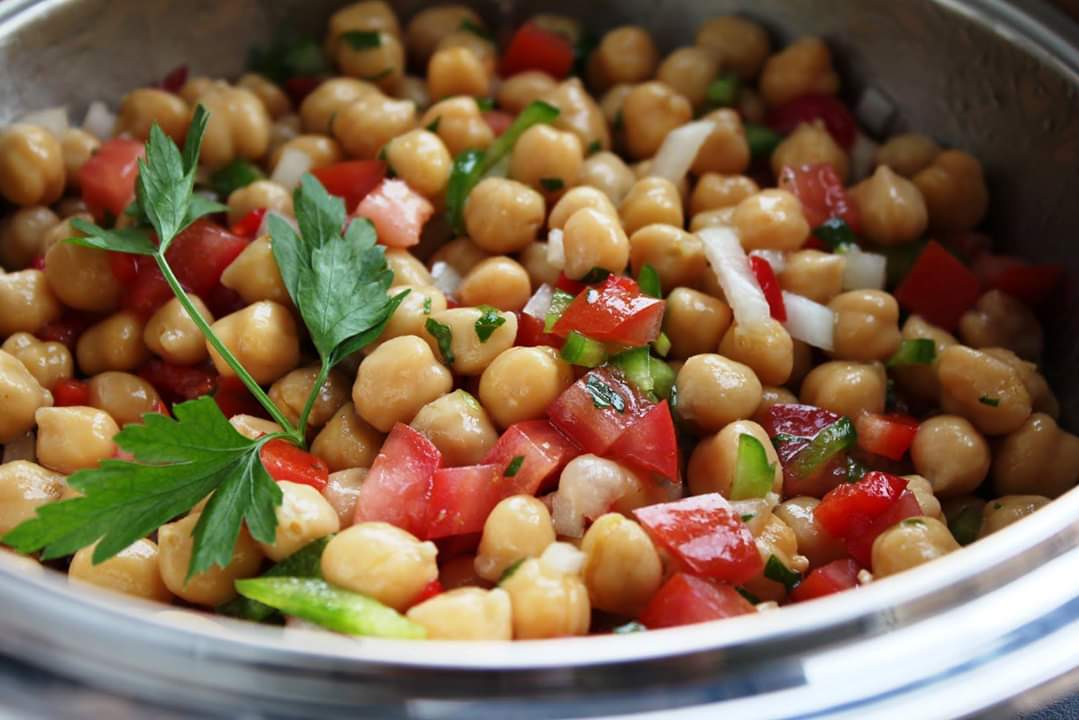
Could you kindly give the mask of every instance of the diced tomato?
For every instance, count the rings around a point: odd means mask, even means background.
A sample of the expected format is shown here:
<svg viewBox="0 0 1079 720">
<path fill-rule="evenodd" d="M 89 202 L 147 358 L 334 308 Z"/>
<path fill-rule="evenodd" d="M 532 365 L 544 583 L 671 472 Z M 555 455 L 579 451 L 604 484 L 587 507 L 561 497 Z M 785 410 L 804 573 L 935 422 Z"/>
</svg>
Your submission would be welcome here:
<svg viewBox="0 0 1079 720">
<path fill-rule="evenodd" d="M 868 472 L 859 482 L 839 485 L 826 495 L 814 511 L 814 515 L 819 524 L 832 536 L 845 539 L 851 535 L 862 531 L 894 504 L 908 484 L 906 479 L 885 472 Z"/>
<path fill-rule="evenodd" d="M 792 193 L 799 199 L 806 219 L 811 228 L 816 228 L 832 217 L 841 218 L 857 234 L 860 230 L 860 214 L 856 206 L 845 190 L 842 182 L 833 167 L 825 162 L 797 167 L 784 167 L 780 172 L 779 187 Z"/>
<path fill-rule="evenodd" d="M 238 292 L 219 283 L 211 291 L 207 297 L 203 298 L 213 317 L 221 318 L 243 309 L 247 304 Z"/>
<path fill-rule="evenodd" d="M 329 468 L 323 460 L 282 439 L 278 438 L 268 442 L 260 449 L 260 461 L 273 480 L 290 482 L 309 485 L 322 492 L 328 482 Z"/>
<path fill-rule="evenodd" d="M 552 424 L 574 441 L 586 452 L 601 455 L 605 454 L 624 432 L 648 413 L 654 404 L 645 398 L 617 372 L 607 368 L 600 368 L 589 372 L 566 390 L 548 409 L 548 415 Z M 610 392 L 610 401 L 605 401 L 604 396 Z"/>
<path fill-rule="evenodd" d="M 801 477 L 793 470 L 792 463 L 819 432 L 839 420 L 841 416 L 825 409 L 799 404 L 778 404 L 771 407 L 766 414 L 763 424 L 773 442 L 784 470 L 784 495 L 821 497 L 846 479 L 846 453 L 841 453 L 827 463 L 812 477 Z"/>
<path fill-rule="evenodd" d="M 774 130 L 785 135 L 794 131 L 799 125 L 821 119 L 834 140 L 845 149 L 849 150 L 855 141 L 857 133 L 857 124 L 853 116 L 844 103 L 833 95 L 815 94 L 808 94 L 788 102 L 769 111 L 764 122 Z"/>
<path fill-rule="evenodd" d="M 680 572 L 671 576 L 651 599 L 640 616 L 639 621 L 649 629 L 665 628 L 723 619 L 755 612 L 755 608 L 730 585 L 716 583 L 688 574 Z"/>
<path fill-rule="evenodd" d="M 439 580 L 437 578 L 430 582 L 422 589 L 420 593 L 411 603 L 412 606 L 417 605 L 442 593 L 444 590 Z"/>
<path fill-rule="evenodd" d="M 165 75 L 159 84 L 160 88 L 171 93 L 178 93 L 187 81 L 189 73 L 188 65 L 184 64 L 175 68 Z"/>
<path fill-rule="evenodd" d="M 534 317 L 526 313 L 518 312 L 518 330 L 514 345 L 525 347 L 544 345 L 559 348 L 562 344 L 562 339 L 555 335 L 544 332 L 545 324 L 544 319 Z"/>
<path fill-rule="evenodd" d="M 772 318 L 781 322 L 786 322 L 787 316 L 781 288 L 771 265 L 766 259 L 752 254 L 749 258 L 751 268 L 768 303 Z"/>
<path fill-rule="evenodd" d="M 903 520 L 912 517 L 925 515 L 916 498 L 910 490 L 903 490 L 895 502 L 866 526 L 856 528 L 846 537 L 846 547 L 852 558 L 865 567 L 869 567 L 871 563 L 871 552 L 874 541 L 882 533 Z"/>
<path fill-rule="evenodd" d="M 936 241 L 930 241 L 919 255 L 910 272 L 895 291 L 895 297 L 903 308 L 909 312 L 919 314 L 928 321 L 949 331 L 955 330 L 960 318 L 977 300 L 980 294 L 980 284 L 977 276 Z"/>
<path fill-rule="evenodd" d="M 254 397 L 239 378 L 234 376 L 218 376 L 216 386 L 213 397 L 220 410 L 228 418 L 241 414 L 264 418 L 268 418 L 267 412 Z"/>
<path fill-rule="evenodd" d="M 427 199 L 410 188 L 402 179 L 386 179 L 373 191 L 364 197 L 355 211 L 356 216 L 366 218 L 372 222 L 378 234 L 378 241 L 389 247 L 406 248 L 420 243 L 420 235 L 424 225 L 433 213 L 434 207 Z"/>
<path fill-rule="evenodd" d="M 200 297 L 205 297 L 218 283 L 224 271 L 248 245 L 247 240 L 232 233 L 207 219 L 200 219 L 188 227 L 176 237 L 166 253 L 167 260 L 183 286 Z"/>
<path fill-rule="evenodd" d="M 934 239 L 938 240 L 944 247 L 968 264 L 976 263 L 984 255 L 988 254 L 992 246 L 992 239 L 983 233 L 971 231 L 937 233 Z"/>
<path fill-rule="evenodd" d="M 395 525 L 421 538 L 425 535 L 426 515 L 434 475 L 441 463 L 441 453 L 425 436 L 407 425 L 398 422 L 389 434 L 360 489 L 354 522 L 381 521 Z"/>
<path fill-rule="evenodd" d="M 163 398 L 172 403 L 188 400 L 213 393 L 217 384 L 217 374 L 201 367 L 190 367 L 171 364 L 155 358 L 146 363 L 139 371 L 139 375 L 153 386 Z"/>
<path fill-rule="evenodd" d="M 511 479 L 503 477 L 502 467 L 492 464 L 478 465 L 440 469 L 434 472 L 426 517 L 426 539 L 433 539 L 481 532 L 488 515 L 497 503 L 508 494 L 505 490 Z"/>
<path fill-rule="evenodd" d="M 534 495 L 551 485 L 556 484 L 559 474 L 568 462 L 581 453 L 580 449 L 546 420 L 532 420 L 514 424 L 507 429 L 481 462 L 495 465 L 503 476 L 517 458 L 521 458 L 513 475 L 506 478 L 506 495 L 524 494 Z"/>
<path fill-rule="evenodd" d="M 85 381 L 69 378 L 58 380 L 51 389 L 55 406 L 59 407 L 76 406 L 85 406 L 89 404 L 90 398 L 89 386 Z"/>
<path fill-rule="evenodd" d="M 919 424 L 917 420 L 907 415 L 865 413 L 855 420 L 858 445 L 868 452 L 883 456 L 892 460 L 900 460 L 910 448 L 918 429 Z"/>
<path fill-rule="evenodd" d="M 78 170 L 78 182 L 84 202 L 97 221 L 104 221 L 106 213 L 118 218 L 135 197 L 135 185 L 138 172 L 138 160 L 145 155 L 143 142 L 124 138 L 117 138 L 105 142 Z"/>
<path fill-rule="evenodd" d="M 588 286 L 584 283 L 569 278 L 564 272 L 560 272 L 555 284 L 555 288 L 568 293 L 572 295 L 576 295 L 583 291 Z"/>
<path fill-rule="evenodd" d="M 113 276 L 121 286 L 126 287 L 134 283 L 138 275 L 139 265 L 138 256 L 131 254 L 109 251 L 108 255 L 110 267 Z"/>
<path fill-rule="evenodd" d="M 793 602 L 801 602 L 822 597 L 858 586 L 857 575 L 861 569 L 857 562 L 849 558 L 836 560 L 812 570 L 792 592 L 788 598 Z"/>
<path fill-rule="evenodd" d="M 510 113 L 494 110 L 482 113 L 483 118 L 496 137 L 502 135 L 513 123 L 515 116 Z"/>
<path fill-rule="evenodd" d="M 986 253 L 974 261 L 973 271 L 981 281 L 983 290 L 999 289 L 1032 307 L 1040 305 L 1056 288 L 1064 278 L 1064 268 L 1058 265 L 1046 264 L 1030 264 L 1017 258 L 994 255 Z"/>
<path fill-rule="evenodd" d="M 657 544 L 663 547 L 688 571 L 698 575 L 734 584 L 740 584 L 756 576 L 763 568 L 763 563 L 751 532 L 726 499 L 716 492 L 636 509 L 632 513 Z"/>
<path fill-rule="evenodd" d="M 321 85 L 325 78 L 316 76 L 295 76 L 287 79 L 284 84 L 285 89 L 293 103 L 297 107 L 301 104 L 304 99 L 320 85 Z"/>
<path fill-rule="evenodd" d="M 378 160 L 363 160 L 342 162 L 314 169 L 310 172 L 324 187 L 329 194 L 344 198 L 346 211 L 351 214 L 364 198 L 381 183 L 386 173 L 386 164 Z"/>
<path fill-rule="evenodd" d="M 44 254 L 38 254 L 33 257 L 30 263 L 30 269 L 45 271 L 45 264 L 46 263 Z"/>
<path fill-rule="evenodd" d="M 123 302 L 125 308 L 145 318 L 151 315 L 160 307 L 173 297 L 173 293 L 165 278 L 153 259 L 146 257 L 138 257 L 137 262 L 137 273 L 133 282 L 127 286 Z"/>
<path fill-rule="evenodd" d="M 98 316 L 85 312 L 67 309 L 59 319 L 40 328 L 34 335 L 40 340 L 50 342 L 59 342 L 67 346 L 69 350 L 74 351 L 77 339 L 85 329 L 99 320 Z"/>
<path fill-rule="evenodd" d="M 546 30 L 535 23 L 529 22 L 521 26 L 513 36 L 500 62 L 500 76 L 507 77 L 529 70 L 541 71 L 557 79 L 563 79 L 570 73 L 574 62 L 574 49 L 569 40 L 562 35 Z"/>
<path fill-rule="evenodd" d="M 645 416 L 625 430 L 608 451 L 609 457 L 623 462 L 637 469 L 656 474 L 669 481 L 676 483 L 680 482 L 677 435 L 667 401 L 663 400 L 649 410 Z"/>
<path fill-rule="evenodd" d="M 254 238 L 263 221 L 267 212 L 267 208 L 257 208 L 250 211 L 239 220 L 231 226 L 231 232 L 235 235 L 243 238 L 250 239 Z"/>
<path fill-rule="evenodd" d="M 552 329 L 552 333 L 564 338 L 575 330 L 597 341 L 614 343 L 634 347 L 646 345 L 659 337 L 666 302 L 643 294 L 635 281 L 630 278 L 611 274 L 598 288 L 587 288 L 572 301 Z"/>
</svg>

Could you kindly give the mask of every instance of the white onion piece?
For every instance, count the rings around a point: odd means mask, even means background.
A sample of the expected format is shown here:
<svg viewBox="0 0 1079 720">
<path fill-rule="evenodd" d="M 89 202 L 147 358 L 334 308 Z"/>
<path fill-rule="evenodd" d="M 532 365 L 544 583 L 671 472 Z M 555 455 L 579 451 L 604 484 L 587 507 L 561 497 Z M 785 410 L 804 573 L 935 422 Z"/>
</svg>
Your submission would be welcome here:
<svg viewBox="0 0 1079 720">
<path fill-rule="evenodd" d="M 18 460 L 23 460 L 31 462 L 36 462 L 36 444 L 35 433 L 31 430 L 3 446 L 2 464 L 6 464 Z"/>
<path fill-rule="evenodd" d="M 542 564 L 553 570 L 565 575 L 580 575 L 586 560 L 585 554 L 569 543 L 561 542 L 554 542 L 544 550 L 539 559 Z"/>
<path fill-rule="evenodd" d="M 269 179 L 291 191 L 299 185 L 301 177 L 312 168 L 312 159 L 307 153 L 295 148 L 285 148 Z"/>
<path fill-rule="evenodd" d="M 654 158 L 648 175 L 661 177 L 676 183 L 683 179 L 690 169 L 700 149 L 716 127 L 716 122 L 709 120 L 702 120 L 686 124 L 668 133 Z"/>
<path fill-rule="evenodd" d="M 553 229 L 549 231 L 547 246 L 547 262 L 560 270 L 564 268 L 565 261 L 563 231 L 559 229 Z"/>
<path fill-rule="evenodd" d="M 617 500 L 638 488 L 640 484 L 636 477 L 614 462 L 591 455 L 582 455 L 570 462 L 562 472 L 557 492 L 553 494 L 551 506 L 553 524 L 557 534 L 568 537 L 581 537 L 584 533 L 585 519 L 593 520 L 606 513 Z"/>
<path fill-rule="evenodd" d="M 434 284 L 443 294 L 450 295 L 455 295 L 462 281 L 462 276 L 450 265 L 443 261 L 437 261 L 432 265 L 431 273 Z"/>
<path fill-rule="evenodd" d="M 879 145 L 859 130 L 850 152 L 850 179 L 852 183 L 858 182 L 870 176 L 875 168 L 876 156 Z"/>
<path fill-rule="evenodd" d="M 21 118 L 18 122 L 38 126 L 48 131 L 59 139 L 70 128 L 67 106 L 59 106 L 30 113 Z"/>
<path fill-rule="evenodd" d="M 541 320 L 544 320 L 550 308 L 553 297 L 553 288 L 544 282 L 536 291 L 522 310 L 522 313 Z"/>
<path fill-rule="evenodd" d="M 749 255 L 762 258 L 770 264 L 774 272 L 778 274 L 784 270 L 786 266 L 786 253 L 782 251 L 770 249 L 757 249 L 750 251 Z"/>
<path fill-rule="evenodd" d="M 887 261 L 886 256 L 874 253 L 866 253 L 856 247 L 852 247 L 844 254 L 845 264 L 842 280 L 842 290 L 873 289 L 879 290 L 885 288 Z"/>
<path fill-rule="evenodd" d="M 769 305 L 751 269 L 737 233 L 729 226 L 715 226 L 700 230 L 697 234 L 703 243 L 705 254 L 715 273 L 738 324 L 747 327 L 763 323 L 771 317 Z"/>
<path fill-rule="evenodd" d="M 88 108 L 82 124 L 83 129 L 103 141 L 111 138 L 116 122 L 116 117 L 102 101 L 92 101 Z"/>
<path fill-rule="evenodd" d="M 834 334 L 835 314 L 831 309 L 800 295 L 784 291 L 782 295 L 788 320 L 783 324 L 792 337 L 815 347 L 828 351 L 834 350 Z"/>
<path fill-rule="evenodd" d="M 271 216 L 277 217 L 288 224 L 299 234 L 299 227 L 295 218 L 285 215 L 276 211 L 271 210 L 265 213 L 258 229 L 256 233 L 256 237 L 261 237 L 270 234 L 269 221 Z"/>
<path fill-rule="evenodd" d="M 859 97 L 854 110 L 854 114 L 858 121 L 876 136 L 885 136 L 896 114 L 897 107 L 895 102 L 874 87 L 870 86 L 865 89 Z"/>
</svg>

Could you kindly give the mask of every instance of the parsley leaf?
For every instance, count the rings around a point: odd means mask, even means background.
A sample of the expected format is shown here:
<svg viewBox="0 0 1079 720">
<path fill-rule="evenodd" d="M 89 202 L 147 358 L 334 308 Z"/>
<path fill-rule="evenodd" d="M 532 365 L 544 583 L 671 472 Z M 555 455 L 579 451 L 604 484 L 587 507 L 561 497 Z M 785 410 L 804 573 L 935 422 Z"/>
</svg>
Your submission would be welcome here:
<svg viewBox="0 0 1079 720">
<path fill-rule="evenodd" d="M 505 318 L 496 308 L 486 305 L 482 305 L 477 309 L 481 310 L 481 315 L 476 321 L 474 325 L 476 334 L 481 343 L 487 342 L 493 333 L 506 322 Z"/>
<path fill-rule="evenodd" d="M 774 554 L 769 556 L 764 569 L 764 576 L 769 579 L 784 585 L 788 592 L 792 590 L 801 582 L 802 578 L 801 574 L 790 569 Z"/>
<path fill-rule="evenodd" d="M 452 331 L 449 326 L 432 318 L 427 318 L 425 325 L 425 329 L 430 335 L 436 339 L 440 352 L 446 364 L 451 366 L 454 364 L 455 358 L 452 348 Z"/>
</svg>

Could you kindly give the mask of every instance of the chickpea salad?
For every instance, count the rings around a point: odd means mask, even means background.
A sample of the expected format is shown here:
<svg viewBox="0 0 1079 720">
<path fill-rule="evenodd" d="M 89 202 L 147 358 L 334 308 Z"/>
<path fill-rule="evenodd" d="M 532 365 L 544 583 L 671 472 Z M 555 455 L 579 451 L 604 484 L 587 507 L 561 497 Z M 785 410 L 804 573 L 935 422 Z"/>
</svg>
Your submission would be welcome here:
<svg viewBox="0 0 1079 720">
<path fill-rule="evenodd" d="M 705 21 L 692 43 L 662 55 L 645 27 L 621 26 L 597 36 L 571 18 L 542 14 L 497 34 L 467 6 L 435 5 L 403 22 L 384 1 L 368 0 L 339 9 L 322 39 L 280 37 L 251 53 L 249 72 L 234 81 L 192 75 L 186 66 L 123 97 L 117 113 L 96 101 L 76 128 L 63 107 L 34 112 L 0 131 L 0 194 L 7 203 L 0 231 L 0 541 L 82 584 L 259 623 L 292 623 L 352 635 L 415 639 L 504 640 L 637 632 L 733 617 L 847 591 L 934 560 L 1034 512 L 1079 480 L 1079 438 L 1057 425 L 1059 406 L 1039 366 L 1044 340 L 1037 313 L 1061 282 L 1062 269 L 995 254 L 980 227 L 990 199 L 979 160 L 918 133 L 870 139 L 849 108 L 827 44 L 808 36 L 781 47 L 755 21 L 731 15 Z"/>
</svg>

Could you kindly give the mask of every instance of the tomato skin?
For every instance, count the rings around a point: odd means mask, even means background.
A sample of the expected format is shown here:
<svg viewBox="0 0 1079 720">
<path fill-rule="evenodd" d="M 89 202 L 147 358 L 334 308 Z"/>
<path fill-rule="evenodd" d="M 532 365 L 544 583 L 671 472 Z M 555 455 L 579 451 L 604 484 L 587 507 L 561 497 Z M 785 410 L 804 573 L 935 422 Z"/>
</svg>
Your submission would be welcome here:
<svg viewBox="0 0 1079 720">
<path fill-rule="evenodd" d="M 826 531 L 835 537 L 845 539 L 868 526 L 894 504 L 908 484 L 906 479 L 885 472 L 868 472 L 859 482 L 839 485 L 826 495 L 814 511 L 815 518 Z"/>
<path fill-rule="evenodd" d="M 647 413 L 653 404 L 642 396 L 618 373 L 607 368 L 599 368 L 588 373 L 563 392 L 548 409 L 548 416 L 552 425 L 567 436 L 588 453 L 604 455 L 623 433 Z M 590 382 L 601 383 L 612 391 L 620 399 L 624 408 L 621 413 L 611 407 L 598 408 L 588 388 Z"/>
<path fill-rule="evenodd" d="M 585 289 L 588 285 L 579 281 L 571 279 L 562 272 L 560 272 L 555 284 L 555 288 L 576 296 Z"/>
<path fill-rule="evenodd" d="M 771 264 L 764 258 L 752 255 L 749 258 L 752 270 L 763 293 L 769 305 L 771 317 L 780 322 L 786 322 L 787 315 L 781 289 Z"/>
<path fill-rule="evenodd" d="M 420 241 L 421 231 L 434 212 L 434 207 L 427 199 L 410 188 L 402 179 L 386 179 L 374 190 L 365 196 L 356 209 L 354 214 L 358 217 L 364 217 L 371 221 L 377 231 L 379 242 L 389 247 L 405 248 L 417 245 Z"/>
<path fill-rule="evenodd" d="M 792 463 L 798 455 L 820 431 L 838 421 L 841 416 L 828 410 L 807 405 L 783 403 L 770 407 L 762 424 L 773 441 L 784 472 L 784 485 L 783 492 L 785 496 L 802 496 L 821 497 L 847 479 L 846 463 L 847 453 L 839 453 L 827 463 L 813 477 L 800 477 L 794 470 Z M 776 440 L 777 436 L 783 436 L 782 441 Z"/>
<path fill-rule="evenodd" d="M 216 380 L 216 388 L 213 394 L 213 399 L 227 419 L 242 414 L 268 419 L 268 413 L 254 397 L 239 378 L 234 376 L 218 376 Z"/>
<path fill-rule="evenodd" d="M 185 63 L 175 68 L 165 75 L 159 84 L 160 88 L 171 93 L 177 94 L 187 81 L 189 73 L 189 68 Z"/>
<path fill-rule="evenodd" d="M 984 290 L 996 289 L 1004 292 L 1032 307 L 1037 307 L 1052 293 L 1061 282 L 1064 276 L 1064 268 L 1058 265 L 1046 264 L 1030 264 L 1019 259 L 985 253 L 976 259 L 972 269 L 980 280 Z"/>
<path fill-rule="evenodd" d="M 667 400 L 662 400 L 659 404 L 655 405 L 638 421 L 625 430 L 608 450 L 608 456 L 647 473 L 657 475 L 673 483 L 680 483 L 678 446 L 677 435 Z"/>
<path fill-rule="evenodd" d="M 216 373 L 200 367 L 192 367 L 176 365 L 154 358 L 141 367 L 138 374 L 153 386 L 163 398 L 172 403 L 188 400 L 213 393 L 217 384 L 218 377 Z"/>
<path fill-rule="evenodd" d="M 108 255 L 110 267 L 113 277 L 122 285 L 126 287 L 132 284 L 137 279 L 139 267 L 138 256 L 130 254 L 112 251 L 108 251 Z"/>
<path fill-rule="evenodd" d="M 636 509 L 633 514 L 655 542 L 663 547 L 689 572 L 705 577 L 738 585 L 762 572 L 763 563 L 751 531 L 734 511 L 727 500 L 717 493 L 710 493 Z"/>
<path fill-rule="evenodd" d="M 917 420 L 907 415 L 866 413 L 855 420 L 858 446 L 868 452 L 886 457 L 892 460 L 901 460 L 909 449 L 917 432 L 919 424 Z"/>
<path fill-rule="evenodd" d="M 846 150 L 850 149 L 856 139 L 857 131 L 857 122 L 844 103 L 834 96 L 821 94 L 807 94 L 786 103 L 769 111 L 765 119 L 765 124 L 775 131 L 785 135 L 794 131 L 799 125 L 821 119 L 832 138 Z"/>
<path fill-rule="evenodd" d="M 354 522 L 380 521 L 392 524 L 420 538 L 425 536 L 428 504 L 435 472 L 441 466 L 441 453 L 425 436 L 407 425 L 398 422 L 391 431 L 373 464 L 359 492 Z"/>
<path fill-rule="evenodd" d="M 250 211 L 230 227 L 231 231 L 234 235 L 247 239 L 253 239 L 256 235 L 258 230 L 261 226 L 267 212 L 267 208 L 257 208 Z"/>
<path fill-rule="evenodd" d="M 673 575 L 665 582 L 651 599 L 640 616 L 639 621 L 649 629 L 672 627 L 728 618 L 755 612 L 755 608 L 730 585 L 713 583 L 693 575 L 680 572 Z"/>
<path fill-rule="evenodd" d="M 563 36 L 546 30 L 535 23 L 529 22 L 520 27 L 510 41 L 502 57 L 499 70 L 502 77 L 508 77 L 529 70 L 539 70 L 557 79 L 564 79 L 572 70 L 574 59 L 573 45 Z"/>
<path fill-rule="evenodd" d="M 534 317 L 524 312 L 517 312 L 518 322 L 518 331 L 515 341 L 515 346 L 530 347 L 544 345 L 559 348 L 562 344 L 562 339 L 555 335 L 544 332 L 545 324 L 544 319 Z"/>
<path fill-rule="evenodd" d="M 431 539 L 480 533 L 488 516 L 498 502 L 507 495 L 506 488 L 511 478 L 503 478 L 501 466 L 492 464 L 437 469 L 433 474 L 430 498 L 427 506 L 425 538 Z"/>
<path fill-rule="evenodd" d="M 417 605 L 442 593 L 445 590 L 437 578 L 429 583 L 422 589 L 420 593 L 411 603 L 412 606 Z"/>
<path fill-rule="evenodd" d="M 855 528 L 846 539 L 847 550 L 851 557 L 864 567 L 870 567 L 872 546 L 876 538 L 882 533 L 905 519 L 925 514 L 916 498 L 910 490 L 904 489 L 896 500 L 890 506 L 867 525 Z"/>
<path fill-rule="evenodd" d="M 850 589 L 858 586 L 857 576 L 862 568 L 853 560 L 848 558 L 836 560 L 812 570 L 798 586 L 791 592 L 789 599 L 793 602 L 803 602 Z"/>
<path fill-rule="evenodd" d="M 78 171 L 78 181 L 83 199 L 96 221 L 103 222 L 107 213 L 118 218 L 134 199 L 139 159 L 145 156 L 144 144 L 138 141 L 124 138 L 116 138 L 103 143 Z"/>
<path fill-rule="evenodd" d="M 193 223 L 177 236 L 166 252 L 166 257 L 175 274 L 184 287 L 200 297 L 206 297 L 219 282 L 224 271 L 248 245 L 248 241 L 204 218 Z"/>
<path fill-rule="evenodd" d="M 329 194 L 344 198 L 346 211 L 351 214 L 368 193 L 375 189 L 382 181 L 386 173 L 386 164 L 378 160 L 363 160 L 342 162 L 314 169 L 310 172 L 324 187 Z"/>
<path fill-rule="evenodd" d="M 611 275 L 597 288 L 587 288 L 571 302 L 552 329 L 552 333 L 560 337 L 567 337 L 571 331 L 577 331 L 596 341 L 615 343 L 632 347 L 643 346 L 655 340 L 660 333 L 665 305 L 665 301 L 644 295 L 635 281 L 626 277 Z"/>
<path fill-rule="evenodd" d="M 516 116 L 506 112 L 496 110 L 492 110 L 481 113 L 483 118 L 496 137 L 502 135 L 512 124 Z"/>
<path fill-rule="evenodd" d="M 40 328 L 34 335 L 40 340 L 60 342 L 74 353 L 77 340 L 84 330 L 102 318 L 87 312 L 66 309 L 61 318 Z"/>
<path fill-rule="evenodd" d="M 981 285 L 976 275 L 935 240 L 929 242 L 918 257 L 909 273 L 895 291 L 895 296 L 903 309 L 920 315 L 930 322 L 950 331 L 954 331 L 961 317 L 980 297 Z"/>
<path fill-rule="evenodd" d="M 557 484 L 559 474 L 566 464 L 581 453 L 580 449 L 548 421 L 542 419 L 517 423 L 507 428 L 482 462 L 496 466 L 502 475 L 517 456 L 522 458 L 515 474 L 511 477 L 504 477 L 506 485 L 505 496 L 520 494 L 536 495 L 543 489 L 553 489 Z"/>
<path fill-rule="evenodd" d="M 284 481 L 308 485 L 312 486 L 321 492 L 326 486 L 328 482 L 329 469 L 324 461 L 279 437 L 266 443 L 260 448 L 260 460 L 267 472 L 274 481 Z"/>
<path fill-rule="evenodd" d="M 837 173 L 831 165 L 823 163 L 794 167 L 785 167 L 781 170 L 779 178 L 779 187 L 792 193 L 800 200 L 806 220 L 811 228 L 816 228 L 832 217 L 841 218 L 856 233 L 860 232 L 860 214 L 855 203 L 848 195 Z"/>
<path fill-rule="evenodd" d="M 88 384 L 80 380 L 68 378 L 57 381 L 51 389 L 55 407 L 84 406 L 88 405 L 90 400 L 90 393 Z"/>
</svg>

